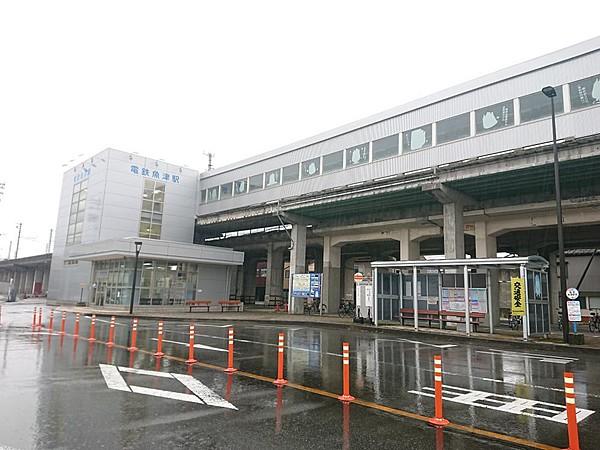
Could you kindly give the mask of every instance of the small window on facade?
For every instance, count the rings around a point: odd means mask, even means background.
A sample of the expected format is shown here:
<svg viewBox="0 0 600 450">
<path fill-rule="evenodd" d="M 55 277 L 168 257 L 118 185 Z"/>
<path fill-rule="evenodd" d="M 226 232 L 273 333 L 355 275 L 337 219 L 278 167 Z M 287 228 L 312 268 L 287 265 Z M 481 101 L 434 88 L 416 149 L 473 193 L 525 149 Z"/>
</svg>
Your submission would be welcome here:
<svg viewBox="0 0 600 450">
<path fill-rule="evenodd" d="M 353 166 L 368 163 L 369 159 L 369 143 L 363 144 L 346 149 L 346 168 Z"/>
<path fill-rule="evenodd" d="M 238 195 L 243 194 L 247 192 L 248 184 L 247 179 L 241 179 L 234 182 L 235 190 L 235 195 Z"/>
<path fill-rule="evenodd" d="M 390 157 L 398 155 L 399 151 L 399 135 L 394 135 L 373 141 L 372 146 L 372 154 L 373 161 Z"/>
<path fill-rule="evenodd" d="M 209 188 L 207 192 L 207 201 L 210 202 L 217 201 L 218 199 L 219 191 L 219 187 L 211 187 L 213 188 Z"/>
<path fill-rule="evenodd" d="M 249 191 L 253 191 L 261 189 L 265 188 L 264 187 L 264 178 L 263 174 L 258 174 L 260 175 L 256 175 L 249 178 Z"/>
<path fill-rule="evenodd" d="M 519 98 L 519 105 L 521 122 L 526 122 L 551 116 L 551 106 L 550 99 L 541 92 L 535 92 L 533 93 Z M 556 113 L 562 113 L 564 110 L 562 90 L 561 86 L 556 88 L 557 95 L 555 98 L 555 109 Z"/>
<path fill-rule="evenodd" d="M 403 152 L 408 152 L 418 150 L 424 148 L 431 147 L 432 143 L 432 126 L 433 125 L 429 124 L 424 126 L 403 132 L 402 134 L 403 138 Z"/>
<path fill-rule="evenodd" d="M 571 107 L 574 110 L 600 104 L 600 75 L 593 76 L 570 83 L 569 87 L 570 91 Z"/>
<path fill-rule="evenodd" d="M 270 171 L 265 174 L 265 181 L 266 187 L 270 187 L 275 186 L 280 184 L 280 179 L 281 171 L 282 170 L 278 169 L 276 170 Z"/>
<path fill-rule="evenodd" d="M 225 183 L 227 184 L 222 184 L 220 187 L 220 199 L 232 198 L 231 197 L 232 195 L 233 183 Z"/>
<path fill-rule="evenodd" d="M 320 173 L 320 158 L 314 158 L 307 161 L 302 162 L 302 179 L 307 178 L 319 175 Z"/>
<path fill-rule="evenodd" d="M 299 179 L 299 164 L 295 164 L 284 167 L 282 170 L 282 179 L 283 183 L 286 183 L 296 181 Z"/>
<path fill-rule="evenodd" d="M 139 235 L 141 237 L 153 239 L 160 239 L 160 234 L 162 219 L 162 213 L 164 205 L 165 191 L 165 184 L 154 180 L 145 180 L 142 201 L 142 209 L 140 218 Z"/>
<path fill-rule="evenodd" d="M 514 108 L 513 101 L 511 100 L 476 110 L 475 113 L 476 133 L 479 134 L 514 125 Z"/>
<path fill-rule="evenodd" d="M 323 173 L 331 172 L 342 169 L 343 166 L 344 150 L 326 155 L 323 156 Z"/>
<path fill-rule="evenodd" d="M 452 141 L 464 138 L 470 135 L 470 113 L 465 113 L 463 114 L 442 120 L 436 123 L 436 130 L 437 144 L 441 144 Z"/>
<path fill-rule="evenodd" d="M 200 201 L 201 203 L 205 203 L 206 201 L 206 189 L 204 189 L 200 191 Z"/>
</svg>

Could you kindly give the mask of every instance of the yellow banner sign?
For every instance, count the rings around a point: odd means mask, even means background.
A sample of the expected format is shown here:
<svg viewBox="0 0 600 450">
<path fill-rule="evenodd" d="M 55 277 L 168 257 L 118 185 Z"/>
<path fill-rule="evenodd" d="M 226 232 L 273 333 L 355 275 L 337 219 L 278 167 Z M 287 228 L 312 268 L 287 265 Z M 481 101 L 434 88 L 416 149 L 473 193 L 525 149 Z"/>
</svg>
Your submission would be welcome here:
<svg viewBox="0 0 600 450">
<path fill-rule="evenodd" d="M 511 277 L 511 314 L 514 316 L 523 316 L 525 313 L 525 282 L 523 278 Z"/>
</svg>

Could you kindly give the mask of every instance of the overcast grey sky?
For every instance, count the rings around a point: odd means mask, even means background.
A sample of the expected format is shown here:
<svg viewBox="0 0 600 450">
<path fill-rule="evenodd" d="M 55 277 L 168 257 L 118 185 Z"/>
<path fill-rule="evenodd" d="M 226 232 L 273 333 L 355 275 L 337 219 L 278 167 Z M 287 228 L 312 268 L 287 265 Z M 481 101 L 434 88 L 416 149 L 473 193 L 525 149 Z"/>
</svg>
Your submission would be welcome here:
<svg viewBox="0 0 600 450">
<path fill-rule="evenodd" d="M 409 2 L 353 1 L 239 1 L 217 2 L 185 1 L 5 1 L 0 1 L 0 181 L 7 184 L 0 206 L 0 259 L 8 256 L 9 240 L 16 241 L 16 222 L 24 222 L 20 257 L 44 252 L 50 228 L 55 227 L 63 167 L 110 146 L 198 169 L 206 169 L 205 151 L 216 152 L 216 167 L 264 152 L 528 59 L 583 41 L 597 34 L 598 1 Z"/>
</svg>

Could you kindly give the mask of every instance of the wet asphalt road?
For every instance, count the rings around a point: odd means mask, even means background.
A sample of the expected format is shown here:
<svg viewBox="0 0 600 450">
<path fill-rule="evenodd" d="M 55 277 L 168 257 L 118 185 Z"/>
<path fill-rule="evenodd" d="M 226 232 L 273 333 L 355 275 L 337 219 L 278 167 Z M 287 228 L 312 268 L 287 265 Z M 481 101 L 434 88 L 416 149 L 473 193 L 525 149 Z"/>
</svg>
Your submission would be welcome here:
<svg viewBox="0 0 600 450">
<path fill-rule="evenodd" d="M 228 324 L 235 327 L 235 366 L 252 375 L 227 375 L 213 367 L 195 366 L 190 370 L 181 360 L 153 357 L 150 352 L 139 351 L 132 354 L 122 348 L 87 342 L 90 319 L 81 318 L 81 339 L 72 338 L 74 316 L 67 317 L 67 336 L 57 335 L 61 319 L 55 316 L 54 333 L 31 331 L 33 304 L 2 304 L 0 335 L 0 447 L 88 449 L 149 448 L 262 448 L 350 449 L 375 448 L 439 449 L 521 448 L 506 442 L 501 443 L 450 430 L 438 432 L 422 421 L 390 414 L 375 406 L 347 405 L 325 394 L 342 392 L 341 342 L 350 342 L 351 395 L 370 402 L 426 416 L 433 416 L 433 399 L 427 395 L 433 386 L 433 355 L 442 354 L 446 397 L 444 415 L 452 422 L 559 447 L 567 446 L 567 428 L 560 416 L 564 404 L 563 373 L 567 368 L 576 374 L 577 407 L 594 412 L 578 423 L 582 448 L 594 449 L 600 434 L 600 357 L 527 351 L 494 345 L 470 345 L 445 338 L 424 337 L 418 341 L 393 335 L 308 326 L 235 323 L 196 323 L 196 359 L 204 363 L 225 366 Z M 237 410 L 151 395 L 108 389 L 99 364 L 190 375 L 234 406 Z M 120 376 L 129 385 L 190 395 L 190 391 L 175 379 L 122 371 Z M 280 390 L 259 376 L 276 377 L 277 333 L 283 331 L 286 337 L 286 378 L 296 384 L 321 390 L 325 393 L 286 387 Z M 166 354 L 187 359 L 187 323 L 166 322 L 163 349 Z M 156 350 L 156 321 L 141 321 L 138 334 L 138 348 Z M 130 331 L 129 320 L 120 317 L 116 330 L 116 344 L 127 345 Z M 100 317 L 95 331 L 99 341 L 107 341 L 109 320 Z M 44 306 L 45 326 L 48 311 Z"/>
</svg>

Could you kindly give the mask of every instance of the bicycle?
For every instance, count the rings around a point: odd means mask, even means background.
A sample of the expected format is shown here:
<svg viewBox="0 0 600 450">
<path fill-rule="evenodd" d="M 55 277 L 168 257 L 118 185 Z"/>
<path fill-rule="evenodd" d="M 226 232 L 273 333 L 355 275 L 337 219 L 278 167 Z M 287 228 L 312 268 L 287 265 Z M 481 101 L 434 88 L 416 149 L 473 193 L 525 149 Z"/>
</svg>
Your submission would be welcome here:
<svg viewBox="0 0 600 450">
<path fill-rule="evenodd" d="M 518 330 L 519 328 L 522 324 L 522 316 L 519 316 L 509 315 L 508 323 L 510 328 L 513 330 Z"/>
<path fill-rule="evenodd" d="M 590 312 L 589 329 L 593 334 L 594 330 L 595 330 L 600 333 L 600 315 L 596 312 Z"/>
<path fill-rule="evenodd" d="M 355 305 L 349 301 L 343 301 L 339 306 L 338 312 L 338 316 L 341 318 L 346 317 L 354 317 L 355 313 Z"/>
<path fill-rule="evenodd" d="M 327 310 L 327 305 L 321 303 L 319 299 L 314 299 L 311 301 L 307 301 L 307 302 L 304 306 L 304 314 L 306 314 L 311 315 L 312 313 L 319 314 L 320 312 L 325 313 Z M 321 311 L 319 309 L 320 307 Z"/>
</svg>

